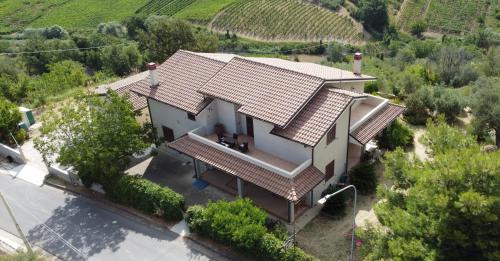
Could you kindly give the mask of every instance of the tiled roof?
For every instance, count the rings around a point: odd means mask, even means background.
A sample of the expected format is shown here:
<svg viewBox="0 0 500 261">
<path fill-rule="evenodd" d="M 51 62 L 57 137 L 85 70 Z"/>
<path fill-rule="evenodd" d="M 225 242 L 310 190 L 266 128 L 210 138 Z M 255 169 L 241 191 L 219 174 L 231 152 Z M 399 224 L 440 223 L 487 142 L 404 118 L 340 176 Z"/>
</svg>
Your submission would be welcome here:
<svg viewBox="0 0 500 261">
<path fill-rule="evenodd" d="M 225 53 L 201 53 L 197 52 L 183 51 L 190 53 L 201 56 L 211 59 L 227 63 L 233 58 L 237 55 L 233 54 Z"/>
<path fill-rule="evenodd" d="M 368 120 L 355 129 L 350 135 L 362 144 L 366 144 L 400 115 L 404 112 L 405 108 L 401 106 L 393 104 L 389 104 L 376 113 Z"/>
<path fill-rule="evenodd" d="M 315 146 L 353 99 L 352 97 L 336 90 L 338 89 L 323 88 L 315 96 L 292 122 L 285 129 L 276 127 L 272 131 L 272 133 L 310 146 Z"/>
<path fill-rule="evenodd" d="M 194 158 L 207 163 L 221 170 L 238 177 L 247 182 L 249 182 L 276 194 L 288 200 L 296 202 L 312 189 L 324 179 L 324 174 L 320 172 L 316 167 L 310 166 L 293 178 L 288 178 L 280 175 L 241 159 L 197 141 L 187 136 L 184 136 L 168 144 L 168 146 L 180 152 L 188 155 Z"/>
<path fill-rule="evenodd" d="M 209 99 L 204 99 L 203 95 L 196 91 L 202 86 L 220 70 L 226 64 L 222 61 L 210 58 L 194 53 L 180 50 L 173 55 L 156 69 L 157 71 L 159 86 L 152 88 L 150 86 L 150 81 L 149 77 L 132 85 L 132 90 L 139 94 L 173 106 L 191 113 L 197 114 L 207 105 L 212 101 Z"/>
<path fill-rule="evenodd" d="M 350 71 L 340 69 L 322 65 L 312 63 L 302 62 L 297 62 L 274 58 L 247 57 L 246 59 L 269 65 L 297 72 L 306 74 L 320 78 L 327 81 L 348 80 L 373 80 L 377 78 L 367 75 L 357 75 Z"/>
<path fill-rule="evenodd" d="M 283 127 L 287 125 L 299 111 L 323 84 L 323 80 L 320 78 L 280 68 L 259 63 L 238 57 L 235 57 L 198 91 L 201 93 L 218 98 L 240 105 L 239 112 L 277 125 Z"/>
<path fill-rule="evenodd" d="M 148 70 L 125 78 L 115 82 L 98 86 L 94 93 L 101 95 L 105 95 L 109 89 L 116 91 L 119 95 L 128 94 L 128 100 L 132 103 L 134 110 L 141 110 L 147 106 L 147 102 L 145 97 L 142 97 L 133 92 L 130 91 L 131 85 L 132 84 L 142 80 L 146 78 L 148 74 Z"/>
</svg>

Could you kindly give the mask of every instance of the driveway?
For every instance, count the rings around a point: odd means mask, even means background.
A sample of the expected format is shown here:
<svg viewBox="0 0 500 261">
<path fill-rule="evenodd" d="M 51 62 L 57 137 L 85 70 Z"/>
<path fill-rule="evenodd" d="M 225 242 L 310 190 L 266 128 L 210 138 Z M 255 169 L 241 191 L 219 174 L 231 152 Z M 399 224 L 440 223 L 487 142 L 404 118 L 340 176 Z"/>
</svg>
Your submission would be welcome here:
<svg viewBox="0 0 500 261">
<path fill-rule="evenodd" d="M 166 150 L 160 150 L 157 156 L 151 157 L 144 161 L 130 168 L 126 173 L 134 175 L 136 174 L 141 175 L 145 178 L 150 180 L 163 186 L 166 186 L 179 193 L 185 196 L 186 203 L 187 207 L 196 204 L 205 204 L 210 200 L 214 201 L 221 199 L 233 200 L 235 198 L 229 194 L 223 192 L 214 187 L 208 186 L 200 190 L 194 187 L 193 183 L 195 180 L 195 173 L 193 165 L 193 160 L 189 157 L 178 153 L 170 149 Z"/>
<path fill-rule="evenodd" d="M 31 243 L 65 260 L 227 260 L 226 258 L 188 239 L 181 237 L 170 231 L 153 226 L 126 213 L 113 211 L 96 202 L 46 186 L 39 187 L 19 179 L 15 179 L 5 174 L 0 174 L 0 190 L 17 220 L 23 232 Z M 12 225 L 12 220 L 7 217 L 4 204 L 0 206 L 0 229 L 5 230 L 12 234 L 17 234 Z"/>
</svg>

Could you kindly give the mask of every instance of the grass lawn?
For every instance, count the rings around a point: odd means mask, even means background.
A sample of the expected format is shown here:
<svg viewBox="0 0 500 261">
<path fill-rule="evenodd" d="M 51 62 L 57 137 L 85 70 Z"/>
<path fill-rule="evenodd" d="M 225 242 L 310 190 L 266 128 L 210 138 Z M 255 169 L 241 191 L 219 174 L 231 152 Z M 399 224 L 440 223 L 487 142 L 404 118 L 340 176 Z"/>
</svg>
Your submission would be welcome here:
<svg viewBox="0 0 500 261">
<path fill-rule="evenodd" d="M 174 15 L 175 17 L 205 23 L 209 21 L 220 11 L 224 8 L 233 3 L 240 0 L 198 0 L 187 7 L 183 9 Z"/>
<path fill-rule="evenodd" d="M 38 0 L 0 0 L 0 33 L 10 32 L 23 29 L 27 25 L 39 17 L 43 15 L 51 9 L 61 5 L 67 2 L 69 0 L 46 0 L 42 1 Z"/>
<path fill-rule="evenodd" d="M 100 22 L 119 21 L 128 16 L 133 15 L 136 10 L 145 4 L 148 0 L 78 0 L 76 1 L 70 1 L 60 6 L 50 9 L 47 14 L 35 20 L 30 26 L 35 27 L 43 27 L 56 24 L 67 28 L 96 27 Z"/>
</svg>

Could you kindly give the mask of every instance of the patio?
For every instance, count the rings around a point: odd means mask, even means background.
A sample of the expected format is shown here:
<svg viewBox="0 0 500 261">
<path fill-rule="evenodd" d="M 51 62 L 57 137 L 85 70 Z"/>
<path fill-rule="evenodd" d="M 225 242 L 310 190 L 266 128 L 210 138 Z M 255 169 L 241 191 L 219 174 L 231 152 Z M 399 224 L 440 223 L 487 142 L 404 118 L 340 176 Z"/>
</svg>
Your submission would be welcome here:
<svg viewBox="0 0 500 261">
<path fill-rule="evenodd" d="M 255 148 L 254 138 L 252 137 L 240 134 L 238 136 L 238 143 L 240 144 L 244 142 L 248 142 L 248 152 L 244 153 L 247 155 L 275 166 L 290 172 L 294 170 L 298 165 L 298 164 L 293 163 L 280 158 Z M 217 143 L 218 139 L 217 134 L 213 133 L 204 137 Z"/>
<path fill-rule="evenodd" d="M 288 201 L 285 199 L 266 190 L 248 182 L 244 182 L 243 196 L 249 198 L 258 206 L 266 210 L 267 212 L 276 217 L 284 220 L 288 220 Z M 237 186 L 237 178 L 231 175 L 215 169 L 210 169 L 201 174 L 200 178 L 211 185 L 219 189 L 232 195 L 238 195 Z M 295 219 L 301 216 L 308 208 L 303 199 L 295 204 Z"/>
</svg>

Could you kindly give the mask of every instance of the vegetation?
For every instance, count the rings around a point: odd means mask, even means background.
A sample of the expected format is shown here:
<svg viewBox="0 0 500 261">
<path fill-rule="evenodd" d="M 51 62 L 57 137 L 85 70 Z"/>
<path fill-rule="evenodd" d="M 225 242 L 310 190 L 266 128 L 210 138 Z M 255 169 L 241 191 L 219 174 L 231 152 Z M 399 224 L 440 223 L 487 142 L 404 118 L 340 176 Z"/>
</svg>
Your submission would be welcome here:
<svg viewBox="0 0 500 261">
<path fill-rule="evenodd" d="M 239 1 L 227 7 L 212 23 L 212 27 L 217 30 L 223 32 L 227 30 L 239 34 L 261 39 L 272 40 L 303 40 L 316 41 L 321 40 L 350 42 L 351 43 L 359 43 L 362 39 L 362 35 L 361 28 L 356 27 L 355 22 L 350 18 L 317 6 L 312 5 L 293 0 L 252 0 L 248 1 Z"/>
<path fill-rule="evenodd" d="M 115 93 L 110 92 L 107 99 L 91 96 L 80 97 L 76 100 L 55 111 L 43 120 L 42 136 L 35 140 L 35 146 L 41 153 L 45 161 L 49 163 L 56 162 L 64 166 L 73 166 L 85 186 L 89 187 L 95 182 L 106 185 L 117 175 L 121 173 L 129 163 L 131 156 L 144 150 L 147 146 L 142 128 L 135 119 L 131 104 L 123 97 L 119 96 Z"/>
<path fill-rule="evenodd" d="M 406 147 L 413 144 L 413 133 L 409 127 L 397 119 L 391 125 L 384 129 L 377 140 L 379 147 L 388 149 L 393 150 L 399 147 Z"/>
<path fill-rule="evenodd" d="M 139 14 L 143 14 L 147 16 L 152 15 L 161 15 L 172 16 L 186 7 L 190 5 L 197 0 L 150 0 L 143 6 L 135 12 Z"/>
<path fill-rule="evenodd" d="M 349 182 L 356 187 L 358 191 L 362 194 L 369 194 L 375 192 L 377 184 L 377 178 L 374 165 L 370 162 L 363 162 L 353 167 L 349 172 Z"/>
<path fill-rule="evenodd" d="M 0 251 L 0 261 L 48 261 L 49 259 L 42 256 L 40 253 L 36 252 L 27 252 L 17 251 L 16 253 L 7 255 L 2 255 Z"/>
<path fill-rule="evenodd" d="M 481 78 L 481 79 L 477 81 L 475 85 L 473 98 L 471 106 L 472 106 L 475 124 L 477 125 L 475 134 L 481 139 L 485 138 L 485 133 L 489 130 L 494 130 L 496 138 L 495 144 L 500 148 L 500 84 L 498 79 Z"/>
<path fill-rule="evenodd" d="M 147 213 L 162 217 L 166 220 L 180 220 L 183 218 L 184 202 L 183 196 L 166 187 L 163 187 L 153 182 L 138 176 L 118 176 L 112 182 L 105 186 L 106 196 L 112 200 L 138 209 Z"/>
<path fill-rule="evenodd" d="M 382 32 L 388 24 L 389 20 L 387 10 L 387 4 L 386 0 L 360 0 L 359 3 L 358 17 L 362 20 L 365 26 L 379 32 Z"/>
<path fill-rule="evenodd" d="M 375 212 L 379 220 L 386 229 L 371 228 L 361 233 L 363 243 L 361 254 L 365 260 L 393 259 L 398 260 L 498 260 L 500 256 L 497 238 L 500 232 L 499 227 L 495 225 L 498 220 L 498 210 L 500 206 L 500 151 L 488 153 L 481 152 L 473 137 L 460 131 L 448 126 L 441 120 L 436 124 L 429 122 L 429 131 L 425 138 L 433 153 L 433 161 L 421 162 L 406 154 L 400 149 L 385 155 L 385 176 L 395 183 L 393 188 L 382 186 L 378 187 L 378 196 L 383 199 L 375 206 Z"/>
<path fill-rule="evenodd" d="M 189 207 L 186 213 L 186 218 L 190 231 L 210 238 L 228 245 L 233 248 L 247 255 L 258 259 L 278 261 L 297 260 L 316 260 L 316 259 L 304 253 L 300 248 L 292 247 L 285 250 L 283 240 L 278 238 L 265 227 L 267 213 L 262 210 L 254 206 L 249 199 L 238 199 L 232 202 L 224 201 L 210 202 L 206 207 L 198 206 Z"/>
<path fill-rule="evenodd" d="M 228 6 L 238 1 L 239 0 L 197 0 L 185 8 L 176 13 L 174 17 L 181 19 L 186 19 L 190 21 L 193 21 L 205 24 L 209 22 L 215 15 Z"/>
<path fill-rule="evenodd" d="M 322 211 L 330 216 L 335 217 L 341 217 L 345 215 L 345 211 L 347 207 L 347 203 L 346 202 L 347 198 L 346 193 L 349 193 L 345 191 L 328 198 L 324 205 L 322 209 Z M 322 193 L 322 197 L 327 196 L 325 195 L 331 194 L 343 188 L 341 186 L 337 186 L 329 185 L 327 189 Z"/>
<path fill-rule="evenodd" d="M 11 140 L 10 134 L 15 134 L 18 128 L 18 124 L 22 121 L 22 116 L 17 106 L 13 104 L 7 100 L 0 98 L 0 142 L 3 143 Z"/>
</svg>

